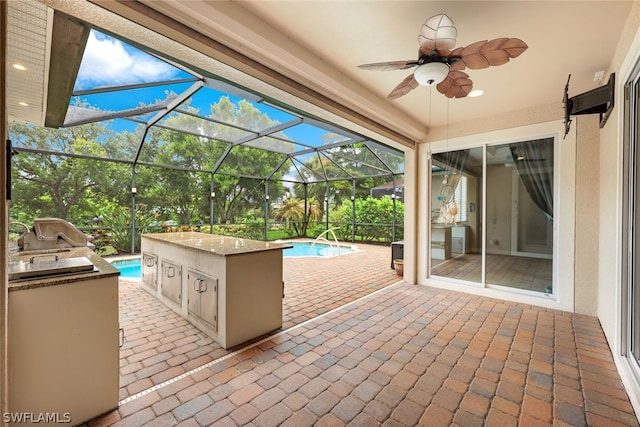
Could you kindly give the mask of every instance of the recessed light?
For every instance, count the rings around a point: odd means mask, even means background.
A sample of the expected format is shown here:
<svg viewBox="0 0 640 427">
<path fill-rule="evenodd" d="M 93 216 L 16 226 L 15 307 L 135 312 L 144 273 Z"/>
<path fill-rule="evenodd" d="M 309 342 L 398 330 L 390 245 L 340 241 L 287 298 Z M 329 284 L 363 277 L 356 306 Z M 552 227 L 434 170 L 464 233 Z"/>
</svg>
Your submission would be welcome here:
<svg viewBox="0 0 640 427">
<path fill-rule="evenodd" d="M 21 71 L 25 71 L 27 70 L 26 66 L 23 65 L 18 63 L 14 63 L 13 65 L 12 63 L 13 68 L 14 68 Z"/>
<path fill-rule="evenodd" d="M 21 102 L 23 101 L 17 103 L 21 106 L 22 106 L 26 107 L 30 105 L 29 104 L 25 102 Z"/>
<path fill-rule="evenodd" d="M 485 93 L 483 92 L 485 91 L 478 89 L 476 89 L 472 91 L 466 96 L 471 97 L 478 97 Z"/>
</svg>

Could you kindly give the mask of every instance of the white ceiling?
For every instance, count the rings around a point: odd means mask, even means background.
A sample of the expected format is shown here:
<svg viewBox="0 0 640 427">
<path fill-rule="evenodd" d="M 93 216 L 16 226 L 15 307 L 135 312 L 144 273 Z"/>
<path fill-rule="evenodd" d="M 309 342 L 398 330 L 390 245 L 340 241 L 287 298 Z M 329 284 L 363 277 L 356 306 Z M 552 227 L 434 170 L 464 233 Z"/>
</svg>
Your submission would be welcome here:
<svg viewBox="0 0 640 427">
<path fill-rule="evenodd" d="M 49 56 L 47 51 L 51 20 L 51 14 L 44 5 L 36 2 L 16 1 L 10 1 L 8 5 L 7 52 L 7 85 L 6 90 L 8 114 L 10 118 L 38 124 L 42 124 L 44 120 L 44 110 L 46 103 L 46 72 Z M 24 65 L 25 70 L 19 70 L 13 67 L 14 63 Z"/>
<path fill-rule="evenodd" d="M 382 72 L 366 71 L 356 68 L 359 64 L 392 60 L 417 59 L 419 28 L 427 18 L 443 12 L 451 18 L 458 30 L 457 46 L 466 46 L 477 41 L 503 37 L 518 37 L 530 46 L 521 56 L 502 66 L 481 70 L 467 70 L 476 88 L 484 90 L 485 94 L 478 98 L 455 99 L 448 101 L 449 121 L 454 122 L 560 101 L 567 78 L 571 74 L 570 95 L 581 93 L 600 85 L 592 80 L 596 71 L 607 71 L 632 4 L 627 1 L 354 1 L 257 1 L 251 0 L 238 3 L 243 7 L 304 46 L 312 53 L 383 99 L 411 70 Z M 419 87 L 403 97 L 390 103 L 417 120 L 435 125 L 443 124 L 447 117 L 447 99 L 433 88 Z M 429 115 L 430 95 L 433 114 Z"/>
<path fill-rule="evenodd" d="M 248 0 L 230 2 L 195 0 L 180 2 L 161 0 L 141 0 L 143 4 L 195 29 L 285 75 L 377 120 L 393 122 L 413 137 L 425 135 L 427 127 L 481 118 L 534 106 L 560 102 L 567 77 L 571 73 L 570 96 L 581 93 L 600 85 L 592 79 L 597 71 L 614 72 L 608 69 L 633 2 L 629 1 L 406 1 L 272 1 Z M 417 59 L 417 33 L 426 18 L 444 12 L 452 19 L 458 30 L 457 46 L 466 46 L 476 41 L 501 37 L 518 37 L 530 46 L 521 56 L 504 65 L 481 70 L 467 70 L 476 87 L 486 93 L 479 98 L 447 99 L 434 89 L 419 87 L 398 100 L 388 102 L 385 97 L 411 70 L 382 72 L 366 71 L 356 68 L 359 64 L 392 60 Z M 46 28 L 46 18 L 40 10 L 38 21 L 23 25 L 15 4 L 34 3 L 34 0 L 9 2 L 9 62 L 14 52 L 20 52 L 22 39 L 30 32 L 37 36 Z M 46 93 L 42 84 L 27 84 L 20 75 L 8 69 L 8 101 L 18 100 L 22 91 L 42 90 L 41 101 L 45 105 Z M 16 105 L 8 105 L 10 117 L 34 121 Z M 93 0 L 104 8 L 117 7 L 117 2 Z M 40 59 L 44 67 L 42 79 L 46 81 L 46 51 Z M 58 4 L 51 0 L 40 0 L 50 4 Z"/>
</svg>

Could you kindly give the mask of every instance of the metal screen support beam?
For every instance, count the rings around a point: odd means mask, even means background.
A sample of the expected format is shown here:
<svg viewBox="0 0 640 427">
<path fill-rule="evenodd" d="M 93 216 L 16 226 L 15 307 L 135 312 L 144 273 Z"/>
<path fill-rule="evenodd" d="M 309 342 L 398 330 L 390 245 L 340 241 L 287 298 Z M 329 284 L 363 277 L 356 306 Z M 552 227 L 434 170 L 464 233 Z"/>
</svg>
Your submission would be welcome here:
<svg viewBox="0 0 640 427">
<path fill-rule="evenodd" d="M 304 187 L 304 203 L 303 224 L 304 237 L 307 237 L 308 217 L 308 183 L 305 182 L 303 185 Z"/>
<path fill-rule="evenodd" d="M 356 196 L 356 181 L 354 178 L 352 181 L 352 193 L 351 197 L 352 211 L 352 243 L 356 242 L 355 241 L 356 219 L 356 204 L 355 200 Z"/>
<path fill-rule="evenodd" d="M 210 234 L 213 234 L 214 222 L 215 224 L 214 217 L 214 200 L 215 196 L 214 179 L 214 175 L 212 172 L 211 176 L 210 189 L 210 193 L 209 197 L 210 201 L 209 205 L 210 209 L 210 221 L 209 219 L 210 227 Z"/>
<path fill-rule="evenodd" d="M 327 182 L 325 189 L 325 195 L 324 202 L 325 200 L 326 224 L 326 230 L 330 229 L 329 228 L 329 196 L 328 198 L 329 192 L 329 183 Z"/>
<path fill-rule="evenodd" d="M 393 207 L 392 228 L 392 242 L 396 242 L 396 225 L 397 227 L 396 220 L 396 174 L 392 175 L 392 199 Z"/>
<path fill-rule="evenodd" d="M 265 182 L 265 213 L 264 240 L 267 241 L 268 241 L 269 217 L 269 201 L 270 203 L 269 196 L 269 183 L 267 179 Z"/>
<path fill-rule="evenodd" d="M 134 165 L 132 168 L 132 178 L 131 193 L 132 197 L 131 216 L 131 254 L 135 254 L 135 235 L 136 235 L 135 231 L 136 221 L 135 222 L 136 214 L 136 196 L 137 192 L 136 183 L 136 170 Z"/>
</svg>

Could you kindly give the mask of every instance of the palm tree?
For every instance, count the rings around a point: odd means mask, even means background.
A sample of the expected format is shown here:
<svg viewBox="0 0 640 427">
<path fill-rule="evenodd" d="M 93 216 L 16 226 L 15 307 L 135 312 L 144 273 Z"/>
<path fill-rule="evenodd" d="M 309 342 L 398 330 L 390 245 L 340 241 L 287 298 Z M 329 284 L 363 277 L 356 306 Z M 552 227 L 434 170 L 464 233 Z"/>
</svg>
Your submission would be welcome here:
<svg viewBox="0 0 640 427">
<path fill-rule="evenodd" d="M 298 225 L 304 218 L 304 206 L 303 201 L 295 198 L 290 198 L 285 200 L 282 206 L 275 212 L 275 220 L 285 220 L 290 228 L 292 225 L 298 237 L 301 236 L 301 230 L 299 230 Z"/>
<path fill-rule="evenodd" d="M 306 237 L 307 225 L 312 221 L 317 223 L 321 219 L 323 215 L 323 208 L 322 203 L 318 200 L 313 197 L 308 199 L 307 208 L 307 217 L 304 223 L 304 234 Z"/>
<path fill-rule="evenodd" d="M 316 222 L 322 217 L 323 211 L 321 203 L 316 198 L 310 198 L 307 203 L 307 211 L 305 215 L 304 200 L 293 198 L 285 200 L 282 206 L 276 211 L 275 218 L 277 220 L 285 220 L 289 225 L 294 227 L 297 237 L 306 236 L 308 225 L 310 221 Z"/>
</svg>

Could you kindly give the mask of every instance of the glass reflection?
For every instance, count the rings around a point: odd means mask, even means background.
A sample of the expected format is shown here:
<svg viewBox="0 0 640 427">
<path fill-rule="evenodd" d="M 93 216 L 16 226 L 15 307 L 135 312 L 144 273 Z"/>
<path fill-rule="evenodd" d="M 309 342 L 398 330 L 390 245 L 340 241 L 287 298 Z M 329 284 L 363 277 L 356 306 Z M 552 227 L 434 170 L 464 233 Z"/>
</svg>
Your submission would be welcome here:
<svg viewBox="0 0 640 427">
<path fill-rule="evenodd" d="M 432 158 L 431 221 L 431 271 L 432 275 L 479 283 L 482 283 L 481 216 L 482 160 L 482 147 L 434 154 Z"/>
<path fill-rule="evenodd" d="M 487 155 L 487 196 L 486 283 L 505 286 L 539 292 L 552 293 L 553 224 L 553 166 L 554 162 L 553 149 L 553 138 L 542 139 L 488 147 L 496 154 L 491 158 Z"/>
</svg>

